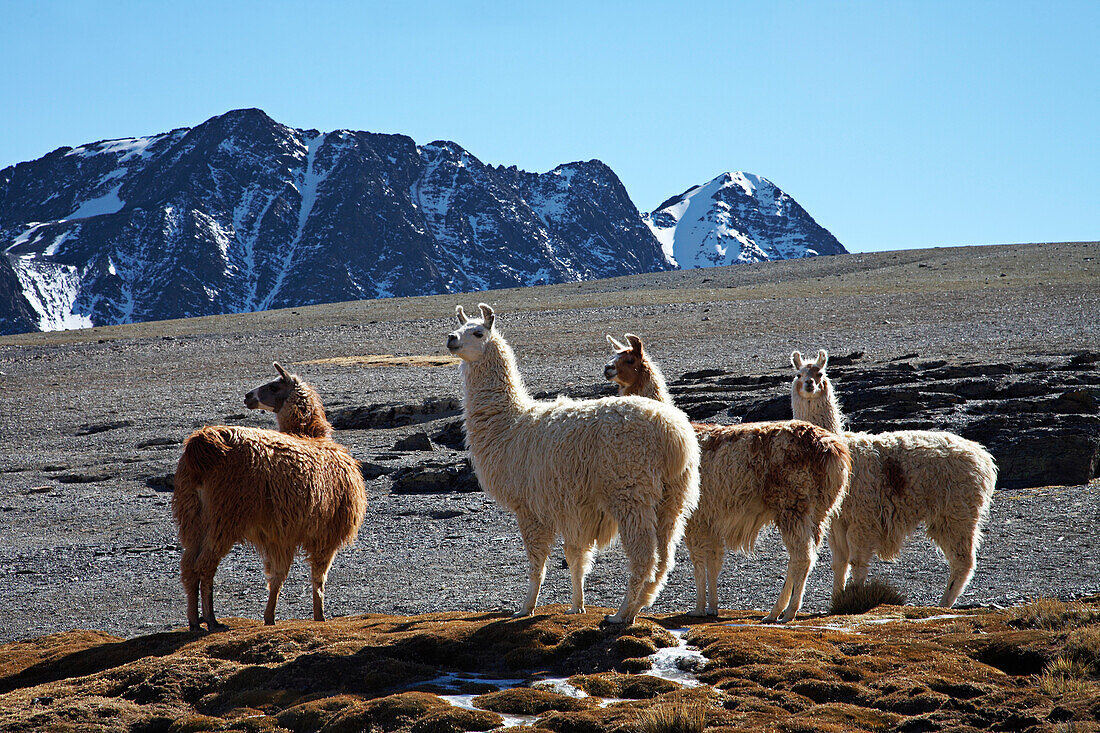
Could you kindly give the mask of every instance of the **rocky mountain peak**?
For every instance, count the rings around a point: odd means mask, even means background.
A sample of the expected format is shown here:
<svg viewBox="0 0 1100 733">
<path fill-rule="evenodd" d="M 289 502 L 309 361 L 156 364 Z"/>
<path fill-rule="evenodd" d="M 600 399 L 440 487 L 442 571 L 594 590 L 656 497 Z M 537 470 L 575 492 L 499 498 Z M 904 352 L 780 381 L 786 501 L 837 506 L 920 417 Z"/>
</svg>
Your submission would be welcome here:
<svg viewBox="0 0 1100 733">
<path fill-rule="evenodd" d="M 768 179 L 754 174 L 737 171 L 723 173 L 703 184 L 695 186 L 667 200 L 643 218 L 661 244 L 667 260 L 682 267 L 705 267 L 847 252 L 834 236 L 818 224 L 788 195 Z"/>
</svg>

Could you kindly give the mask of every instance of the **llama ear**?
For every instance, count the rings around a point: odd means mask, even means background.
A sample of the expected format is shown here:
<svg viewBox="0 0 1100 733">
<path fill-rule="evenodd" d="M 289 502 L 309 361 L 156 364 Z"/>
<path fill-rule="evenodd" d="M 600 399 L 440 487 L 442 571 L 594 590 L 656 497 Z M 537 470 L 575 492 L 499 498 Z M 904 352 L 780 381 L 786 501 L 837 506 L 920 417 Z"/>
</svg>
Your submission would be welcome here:
<svg viewBox="0 0 1100 733">
<path fill-rule="evenodd" d="M 817 355 L 817 358 L 815 363 L 819 368 L 823 369 L 826 367 L 828 359 L 828 352 L 824 349 L 820 349 Z"/>
<path fill-rule="evenodd" d="M 478 306 L 482 314 L 482 317 L 485 327 L 491 330 L 495 319 L 495 314 L 492 308 L 487 304 L 483 303 L 479 303 Z"/>
<path fill-rule="evenodd" d="M 606 337 L 608 342 L 611 346 L 613 350 L 617 352 L 624 351 L 628 350 L 628 347 L 619 342 L 612 336 L 609 333 Z"/>
<path fill-rule="evenodd" d="M 793 351 L 791 354 L 791 363 L 795 370 L 801 370 L 803 363 L 802 355 L 797 351 Z"/>
<path fill-rule="evenodd" d="M 455 313 L 461 326 L 463 325 L 469 320 L 465 313 L 462 305 L 457 305 L 455 309 Z"/>
<path fill-rule="evenodd" d="M 273 366 L 280 375 L 283 381 L 287 382 L 288 384 L 293 383 L 293 375 L 289 374 L 278 362 L 273 362 Z"/>
<path fill-rule="evenodd" d="M 643 345 L 641 340 L 638 336 L 628 333 L 625 336 L 635 354 L 641 356 L 643 352 Z"/>
</svg>

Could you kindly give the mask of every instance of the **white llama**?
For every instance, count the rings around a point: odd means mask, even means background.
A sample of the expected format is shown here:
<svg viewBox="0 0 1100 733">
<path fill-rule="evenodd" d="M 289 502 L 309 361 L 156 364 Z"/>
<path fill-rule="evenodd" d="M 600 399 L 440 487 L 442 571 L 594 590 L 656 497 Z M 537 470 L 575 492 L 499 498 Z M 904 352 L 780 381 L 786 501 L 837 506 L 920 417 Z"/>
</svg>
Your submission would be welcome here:
<svg viewBox="0 0 1100 733">
<path fill-rule="evenodd" d="M 792 620 L 800 609 L 805 585 L 831 517 L 837 513 L 848 481 L 850 458 L 844 441 L 825 429 L 801 421 L 780 421 L 731 425 L 693 423 L 701 448 L 699 506 L 686 524 L 685 541 L 693 563 L 697 594 L 696 615 L 718 615 L 717 582 L 727 546 L 751 554 L 759 531 L 768 524 L 776 524 L 789 555 L 786 578 L 778 600 L 764 621 L 783 623 Z M 619 385 L 621 395 L 636 395 L 672 405 L 672 400 L 658 365 L 649 357 L 639 337 L 627 333 L 628 347 L 607 336 L 616 353 L 604 368 L 605 377 Z"/>
<path fill-rule="evenodd" d="M 484 490 L 516 515 L 530 564 L 529 591 L 517 616 L 530 615 L 536 605 L 550 548 L 557 534 L 561 534 L 572 580 L 572 613 L 584 613 L 583 583 L 596 545 L 607 545 L 618 533 L 630 567 L 628 588 L 619 610 L 606 619 L 614 623 L 632 623 L 640 609 L 652 604 L 668 577 L 687 516 L 693 511 L 698 499 L 699 448 L 687 417 L 675 408 L 639 398 L 619 399 L 536 401 L 529 396 L 519 374 L 513 352 L 494 325 L 496 315 L 488 305 L 480 304 L 482 319 L 467 318 L 460 305 L 456 310 L 460 327 L 449 335 L 447 348 L 461 359 L 466 435 L 474 470 Z"/>
<path fill-rule="evenodd" d="M 861 585 L 866 579 L 872 554 L 889 561 L 898 555 L 906 539 L 923 520 L 929 537 L 943 552 L 950 566 L 950 578 L 939 605 L 951 608 L 970 581 L 997 478 L 997 471 L 993 458 L 980 444 L 944 431 L 900 431 L 877 434 L 845 432 L 843 417 L 831 382 L 826 375 L 828 352 L 820 350 L 815 361 L 804 362 L 799 352 L 792 352 L 791 361 L 798 374 L 792 384 L 792 407 L 795 417 L 812 422 L 844 436 L 849 444 L 853 467 L 848 494 L 830 532 L 830 545 L 833 553 L 834 597 L 844 588 L 850 566 L 852 582 Z"/>
</svg>

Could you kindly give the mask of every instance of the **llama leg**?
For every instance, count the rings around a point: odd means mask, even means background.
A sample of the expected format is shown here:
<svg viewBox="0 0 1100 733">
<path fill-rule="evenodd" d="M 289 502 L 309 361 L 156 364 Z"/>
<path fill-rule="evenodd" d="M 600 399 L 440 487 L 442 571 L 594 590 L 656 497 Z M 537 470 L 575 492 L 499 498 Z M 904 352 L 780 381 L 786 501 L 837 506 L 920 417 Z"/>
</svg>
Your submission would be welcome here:
<svg viewBox="0 0 1100 733">
<path fill-rule="evenodd" d="M 829 535 L 829 542 L 832 555 L 832 567 L 834 578 L 832 597 L 835 602 L 847 582 L 849 559 L 849 550 L 847 540 L 847 527 L 838 520 L 834 520 Z"/>
<path fill-rule="evenodd" d="M 780 623 L 785 623 L 794 619 L 801 606 L 805 585 L 808 575 L 816 560 L 816 546 L 808 533 L 795 531 L 788 534 L 783 538 L 788 549 L 789 559 L 785 586 L 789 584 L 790 588 L 790 597 L 786 607 L 776 620 Z"/>
<path fill-rule="evenodd" d="M 328 551 L 319 552 L 310 555 L 311 575 L 313 594 L 313 617 L 315 621 L 324 621 L 324 596 L 328 573 L 335 555 L 335 549 Z"/>
<path fill-rule="evenodd" d="M 530 567 L 529 574 L 529 585 L 527 597 L 521 609 L 513 614 L 513 618 L 521 617 L 530 615 L 535 608 L 545 573 L 546 562 L 554 536 L 554 530 L 531 516 L 526 515 L 517 515 L 520 531 L 526 547 Z"/>
<path fill-rule="evenodd" d="M 263 555 L 265 573 L 269 594 L 264 616 L 264 625 L 275 625 L 275 610 L 280 591 L 289 571 L 293 556 L 293 549 L 289 552 L 284 548 L 265 548 Z"/>
<path fill-rule="evenodd" d="M 976 562 L 976 549 L 974 539 L 976 527 L 945 527 L 938 524 L 929 524 L 928 534 L 944 553 L 950 567 L 949 581 L 939 605 L 945 608 L 952 607 L 971 580 Z"/>
<path fill-rule="evenodd" d="M 185 548 L 181 560 L 181 580 L 185 590 L 187 609 L 188 624 L 191 631 L 196 631 L 201 629 L 198 606 L 199 588 L 199 577 L 195 570 L 195 562 L 199 553 L 195 548 Z"/>
<path fill-rule="evenodd" d="M 696 589 L 696 608 L 688 614 L 701 618 L 707 614 L 707 591 L 708 569 L 710 567 L 712 547 L 716 540 L 713 534 L 697 515 L 688 519 L 684 536 L 684 540 L 691 558 Z"/>
<path fill-rule="evenodd" d="M 709 600 L 707 610 L 707 616 L 718 616 L 719 612 L 718 595 L 718 579 L 724 563 L 725 551 L 725 544 L 716 538 L 715 543 L 710 549 L 707 572 L 708 582 L 708 592 Z"/>
<path fill-rule="evenodd" d="M 689 539 L 688 544 L 689 552 L 693 566 L 693 570 L 696 589 L 696 607 L 693 611 L 689 611 L 689 616 L 702 617 L 706 615 L 706 594 L 707 560 L 702 548 L 694 546 Z"/>
<path fill-rule="evenodd" d="M 851 567 L 851 575 L 850 584 L 857 586 L 863 585 L 868 577 L 872 550 L 869 546 L 859 545 L 852 542 L 852 534 L 849 530 L 848 538 L 849 556 L 849 560 Z"/>
<path fill-rule="evenodd" d="M 668 575 L 675 566 L 675 554 L 683 528 L 681 516 L 683 503 L 682 496 L 669 491 L 665 494 L 674 498 L 670 500 L 662 501 L 658 508 L 656 532 L 657 558 L 653 580 L 645 585 L 643 607 L 651 606 L 666 583 Z"/>
<path fill-rule="evenodd" d="M 972 577 L 975 565 L 974 555 L 960 553 L 960 554 L 949 558 L 951 571 L 948 584 L 944 594 L 941 599 L 940 606 L 946 608 L 952 607 L 969 583 Z"/>
<path fill-rule="evenodd" d="M 585 612 L 584 597 L 584 579 L 591 565 L 593 549 L 592 545 L 585 546 L 575 542 L 569 542 L 564 545 L 564 551 L 571 575 L 572 587 L 572 608 L 566 613 L 573 614 L 581 614 Z"/>
<path fill-rule="evenodd" d="M 788 562 L 788 566 L 783 585 L 778 599 L 773 607 L 766 617 L 762 619 L 762 623 L 773 623 L 777 621 L 780 615 L 790 599 L 792 588 L 792 582 L 790 568 L 790 562 Z"/>
<path fill-rule="evenodd" d="M 200 551 L 195 563 L 195 571 L 198 577 L 200 590 L 202 599 L 203 617 L 210 631 L 229 628 L 217 621 L 214 610 L 213 601 L 213 581 L 216 570 L 222 558 L 229 549 L 213 548 L 207 546 Z"/>
<path fill-rule="evenodd" d="M 653 582 L 656 565 L 657 544 L 656 517 L 652 510 L 639 512 L 644 516 L 634 516 L 625 512 L 619 512 L 619 523 L 622 546 L 628 560 L 630 571 L 630 576 L 623 602 L 616 613 L 606 617 L 607 622 L 619 624 L 632 624 L 644 604 L 647 584 Z"/>
</svg>

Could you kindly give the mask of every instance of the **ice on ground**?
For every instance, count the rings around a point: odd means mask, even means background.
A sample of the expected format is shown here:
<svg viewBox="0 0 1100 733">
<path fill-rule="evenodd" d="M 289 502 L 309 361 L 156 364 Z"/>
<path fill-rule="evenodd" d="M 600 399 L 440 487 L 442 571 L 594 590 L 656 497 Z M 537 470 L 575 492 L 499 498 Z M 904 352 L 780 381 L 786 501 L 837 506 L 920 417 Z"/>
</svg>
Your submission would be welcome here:
<svg viewBox="0 0 1100 733">
<path fill-rule="evenodd" d="M 649 656 L 652 666 L 645 674 L 673 681 L 687 687 L 694 687 L 702 684 L 691 670 L 701 669 L 707 662 L 706 658 L 701 651 L 688 645 L 686 637 L 689 630 L 685 628 L 668 630 L 677 640 L 677 646 L 660 649 L 654 654 Z"/>
<path fill-rule="evenodd" d="M 686 640 L 688 628 L 669 629 L 678 642 L 675 646 L 664 648 L 649 656 L 652 666 L 645 674 L 673 681 L 685 687 L 695 687 L 703 685 L 690 670 L 701 669 L 707 660 L 700 650 L 689 645 Z M 456 688 L 467 682 L 475 682 L 494 686 L 501 690 L 529 687 L 575 698 L 594 697 L 562 677 L 537 677 L 533 679 L 492 679 L 478 674 L 446 673 L 436 678 L 416 685 Z M 480 710 L 472 701 L 482 693 L 468 694 L 440 694 L 442 699 L 457 707 L 473 710 Z M 536 722 L 540 715 L 512 715 L 497 713 L 503 720 L 503 727 L 529 726 Z M 621 698 L 598 698 L 600 708 L 626 701 Z"/>
</svg>

